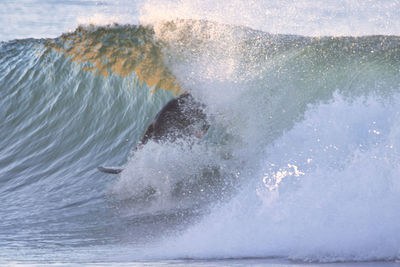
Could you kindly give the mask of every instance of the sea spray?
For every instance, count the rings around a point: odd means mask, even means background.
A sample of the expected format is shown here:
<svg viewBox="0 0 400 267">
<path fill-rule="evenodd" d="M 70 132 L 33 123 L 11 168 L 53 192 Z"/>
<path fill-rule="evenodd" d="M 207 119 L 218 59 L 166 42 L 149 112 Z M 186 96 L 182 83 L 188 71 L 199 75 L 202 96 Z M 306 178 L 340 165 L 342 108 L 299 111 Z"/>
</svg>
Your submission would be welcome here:
<svg viewBox="0 0 400 267">
<path fill-rule="evenodd" d="M 398 149 L 399 131 L 399 111 L 398 100 L 391 103 L 383 103 L 373 97 L 345 100 L 339 94 L 329 103 L 311 106 L 304 119 L 266 148 L 253 175 L 247 177 L 248 184 L 228 203 L 214 208 L 208 217 L 190 228 L 182 235 L 163 244 L 159 252 L 162 257 L 181 258 L 282 257 L 305 261 L 346 261 L 389 260 L 398 258 L 400 238 L 398 234 L 400 218 L 397 214 L 400 190 Z"/>
<path fill-rule="evenodd" d="M 341 0 L 329 3 L 321 0 L 298 0 L 294 2 L 284 1 L 253 0 L 249 1 L 233 0 L 226 0 L 217 2 L 210 0 L 148 0 L 141 3 L 139 22 L 152 24 L 163 20 L 170 21 L 177 18 L 213 21 L 223 24 L 245 26 L 275 34 L 295 34 L 309 36 L 358 36 L 379 34 L 388 35 L 400 35 L 400 27 L 397 22 L 400 5 L 399 1 L 389 1 L 381 0 L 375 1 L 369 0 L 361 2 L 355 2 L 351 0 Z"/>
<path fill-rule="evenodd" d="M 399 257 L 398 219 L 396 215 L 398 189 L 398 164 L 396 142 L 398 115 L 399 66 L 398 39 L 379 36 L 356 38 L 306 38 L 294 36 L 271 36 L 249 32 L 244 28 L 233 30 L 243 32 L 237 40 L 230 42 L 229 26 L 221 25 L 222 35 L 217 35 L 218 27 L 211 23 L 209 29 L 211 34 L 192 21 L 186 21 L 174 29 L 168 40 L 178 41 L 178 51 L 187 45 L 196 52 L 171 63 L 177 76 L 214 111 L 214 118 L 222 124 L 230 135 L 230 153 L 236 157 L 238 178 L 235 184 L 238 194 L 226 202 L 215 202 L 209 214 L 199 222 L 188 228 L 185 233 L 160 244 L 160 249 L 153 254 L 165 258 L 208 258 L 281 257 L 305 261 L 328 261 L 391 260 Z M 254 42 L 261 53 L 247 61 L 247 54 L 233 53 L 239 46 L 246 53 L 253 43 L 242 41 L 255 36 L 265 42 Z M 229 48 L 208 50 L 215 40 Z M 256 65 L 255 73 L 245 71 Z M 180 35 L 179 29 L 183 29 L 184 35 Z M 214 66 L 226 66 L 222 70 Z"/>
</svg>

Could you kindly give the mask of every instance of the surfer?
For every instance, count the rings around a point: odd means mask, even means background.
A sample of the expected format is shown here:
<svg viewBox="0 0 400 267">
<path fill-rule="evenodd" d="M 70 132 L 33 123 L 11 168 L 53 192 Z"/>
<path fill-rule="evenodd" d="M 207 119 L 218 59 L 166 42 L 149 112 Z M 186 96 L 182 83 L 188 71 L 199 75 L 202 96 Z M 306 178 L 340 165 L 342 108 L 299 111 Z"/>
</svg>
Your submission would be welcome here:
<svg viewBox="0 0 400 267">
<path fill-rule="evenodd" d="M 185 93 L 171 100 L 159 111 L 152 122 L 147 128 L 141 140 L 135 149 L 135 151 L 139 149 L 149 141 L 149 140 L 160 141 L 166 140 L 173 141 L 177 139 L 194 136 L 198 138 L 203 138 L 209 127 L 206 114 L 204 112 L 204 104 L 197 101 L 189 93 Z M 123 169 L 122 168 L 104 167 L 97 167 L 102 172 L 116 174 L 120 173 Z"/>
<path fill-rule="evenodd" d="M 184 93 L 177 98 L 170 100 L 158 113 L 153 121 L 148 127 L 143 136 L 139 144 L 135 150 L 136 150 L 145 144 L 150 140 L 158 141 L 165 140 L 173 141 L 179 138 L 194 136 L 198 138 L 202 138 L 208 130 L 209 126 L 206 115 L 204 112 L 204 105 L 197 101 L 188 93 Z"/>
</svg>

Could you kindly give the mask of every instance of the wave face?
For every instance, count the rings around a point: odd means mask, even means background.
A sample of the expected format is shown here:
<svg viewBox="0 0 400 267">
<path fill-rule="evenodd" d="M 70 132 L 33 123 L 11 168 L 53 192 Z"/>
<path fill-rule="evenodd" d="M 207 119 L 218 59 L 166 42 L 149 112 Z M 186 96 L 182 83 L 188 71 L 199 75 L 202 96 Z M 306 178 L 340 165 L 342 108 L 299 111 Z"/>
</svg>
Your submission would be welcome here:
<svg viewBox="0 0 400 267">
<path fill-rule="evenodd" d="M 314 38 L 292 35 L 274 35 L 248 28 L 195 20 L 175 20 L 148 26 L 81 27 L 58 38 L 45 40 L 29 39 L 0 43 L 0 200 L 1 258 L 7 260 L 23 259 L 72 261 L 204 258 L 279 257 L 304 261 L 342 261 L 395 260 L 399 258 L 400 234 L 398 208 L 400 188 L 399 178 L 400 38 L 395 36 L 337 37 Z M 132 152 L 152 119 L 166 102 L 186 90 L 204 104 L 212 126 L 204 138 L 161 143 L 149 142 L 140 151 Z M 96 171 L 98 165 L 123 165 L 125 169 L 119 176 L 112 176 Z"/>
</svg>

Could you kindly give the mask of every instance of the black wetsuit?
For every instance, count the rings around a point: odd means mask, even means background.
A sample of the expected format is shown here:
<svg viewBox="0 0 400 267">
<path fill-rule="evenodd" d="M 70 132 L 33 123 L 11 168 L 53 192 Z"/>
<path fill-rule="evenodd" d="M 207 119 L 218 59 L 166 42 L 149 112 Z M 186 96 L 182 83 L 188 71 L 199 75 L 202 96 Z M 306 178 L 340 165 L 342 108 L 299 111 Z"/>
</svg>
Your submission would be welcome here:
<svg viewBox="0 0 400 267">
<path fill-rule="evenodd" d="M 195 136 L 199 137 L 203 136 L 209 127 L 206 115 L 203 110 L 204 109 L 204 105 L 195 100 L 189 93 L 185 93 L 168 102 L 158 113 L 153 121 L 148 127 L 141 140 L 140 145 L 144 144 L 151 139 L 157 141 L 167 139 L 172 141 L 178 138 L 190 136 Z"/>
</svg>

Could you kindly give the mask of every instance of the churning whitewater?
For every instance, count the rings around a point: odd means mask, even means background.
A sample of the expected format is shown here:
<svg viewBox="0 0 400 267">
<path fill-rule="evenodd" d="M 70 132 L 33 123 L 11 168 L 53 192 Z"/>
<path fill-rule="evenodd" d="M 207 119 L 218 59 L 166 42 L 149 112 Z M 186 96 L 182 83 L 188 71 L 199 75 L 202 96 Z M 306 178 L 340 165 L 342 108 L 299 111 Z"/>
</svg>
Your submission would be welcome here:
<svg viewBox="0 0 400 267">
<path fill-rule="evenodd" d="M 309 37 L 268 33 L 250 28 L 203 20 L 176 19 L 145 25 L 83 26 L 54 39 L 28 39 L 8 41 L 0 43 L 0 237 L 0 261 L 85 262 L 170 259 L 276 258 L 315 262 L 399 260 L 400 254 L 400 37 L 389 35 L 374 35 L 362 37 Z M 185 92 L 190 93 L 202 106 L 210 125 L 203 138 L 187 137 L 158 142 L 150 140 L 139 150 L 134 150 L 150 123 L 166 103 Z M 103 174 L 96 169 L 100 165 L 124 167 L 119 175 Z"/>
</svg>

